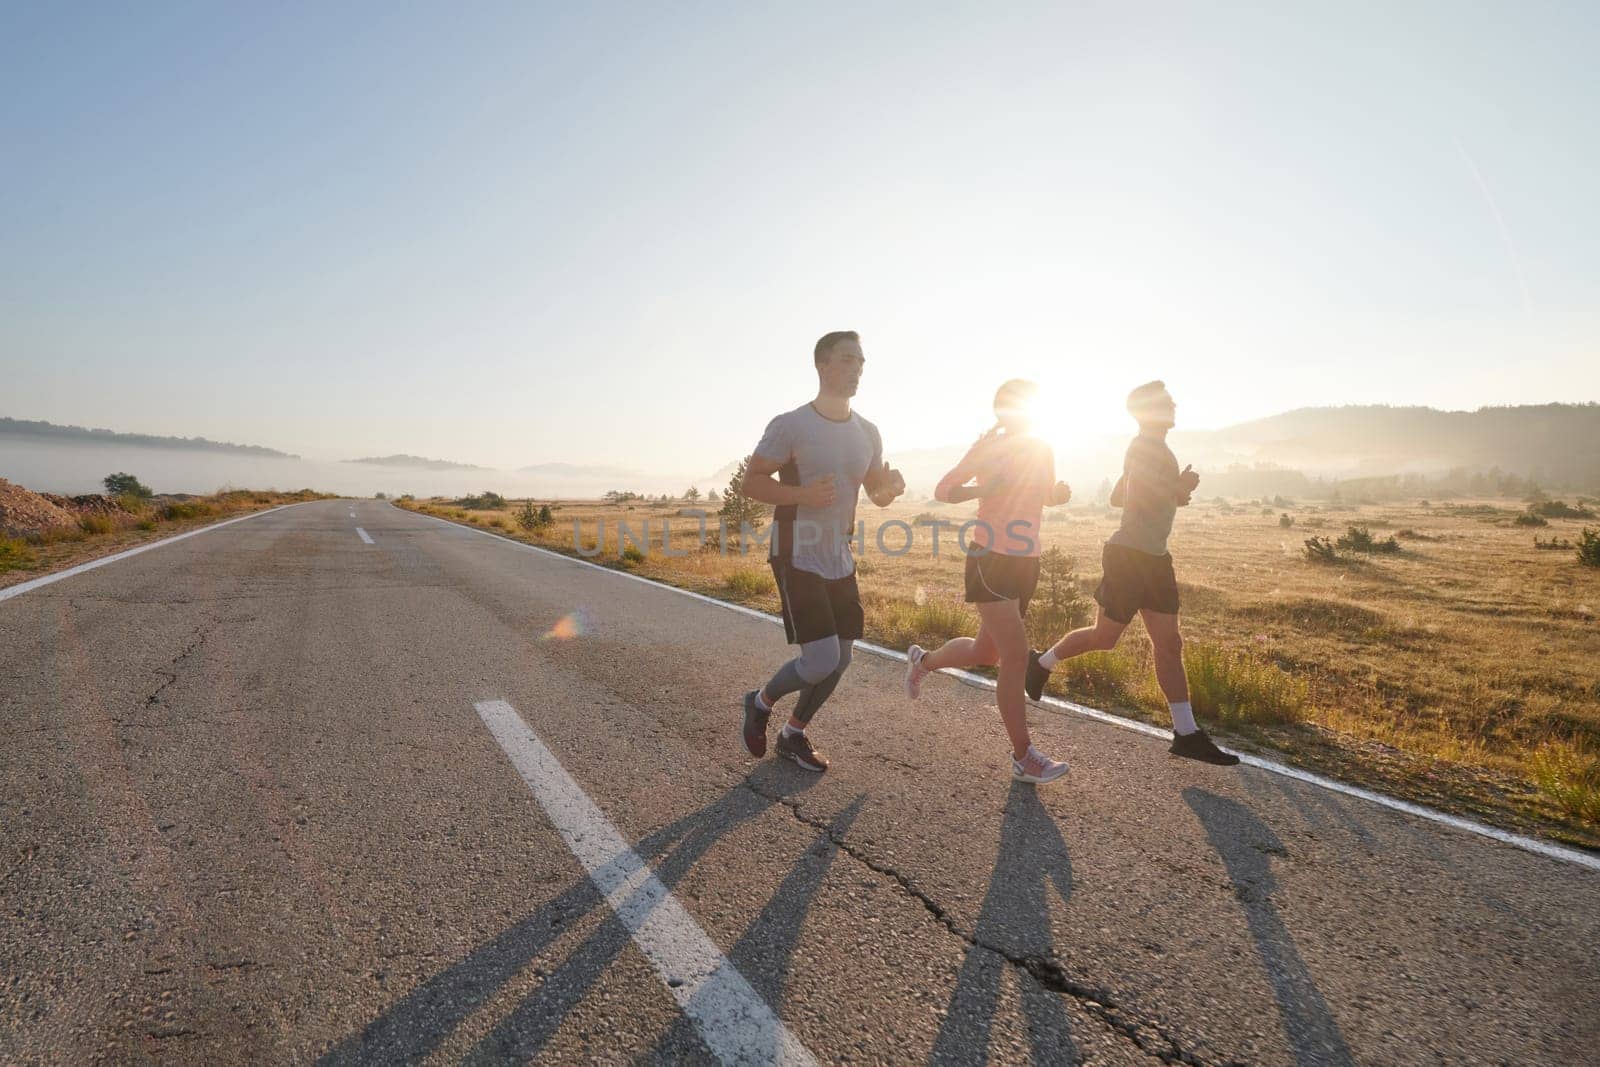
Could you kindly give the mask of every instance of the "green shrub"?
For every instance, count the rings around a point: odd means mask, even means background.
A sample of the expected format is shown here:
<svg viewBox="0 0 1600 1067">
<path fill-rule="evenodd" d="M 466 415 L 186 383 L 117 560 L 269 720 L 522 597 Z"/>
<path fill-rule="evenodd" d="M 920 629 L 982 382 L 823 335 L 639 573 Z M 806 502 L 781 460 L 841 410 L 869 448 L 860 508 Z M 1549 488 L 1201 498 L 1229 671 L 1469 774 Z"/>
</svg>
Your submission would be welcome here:
<svg viewBox="0 0 1600 1067">
<path fill-rule="evenodd" d="M 26 542 L 33 546 L 42 546 L 65 542 L 83 542 L 88 536 L 79 526 L 75 524 L 70 526 L 54 526 L 28 533 L 25 537 Z"/>
<path fill-rule="evenodd" d="M 1582 531 L 1576 549 L 1577 557 L 1580 564 L 1593 567 L 1600 567 L 1600 530 L 1586 527 Z"/>
<path fill-rule="evenodd" d="M 0 538 L 0 573 L 16 569 L 24 569 L 36 563 L 37 555 L 32 547 L 25 540 L 18 538 Z"/>
<path fill-rule="evenodd" d="M 141 498 L 147 498 L 153 495 L 152 490 L 140 482 L 135 476 L 120 471 L 107 476 L 102 481 L 107 494 L 114 497 L 126 494 L 130 494 Z"/>
<path fill-rule="evenodd" d="M 1530 505 L 1529 514 L 1549 518 L 1592 518 L 1596 514 L 1591 510 L 1583 506 L 1573 507 L 1560 500 L 1547 500 Z"/>
<path fill-rule="evenodd" d="M 152 518 L 146 518 L 138 521 L 137 528 L 143 531 L 150 531 L 156 529 L 158 523 Z"/>
<path fill-rule="evenodd" d="M 742 483 L 750 457 L 746 456 L 739 461 L 732 474 L 722 499 L 722 503 L 718 513 L 731 538 L 737 539 L 742 537 L 742 529 L 747 526 L 752 533 L 759 532 L 769 513 L 769 507 L 743 494 Z"/>
<path fill-rule="evenodd" d="M 526 532 L 531 534 L 548 527 L 553 521 L 553 515 L 548 504 L 536 509 L 533 503 L 530 499 L 518 512 L 516 518 L 517 524 Z"/>
<path fill-rule="evenodd" d="M 1306 558 L 1313 562 L 1326 563 L 1337 562 L 1339 558 L 1334 543 L 1326 537 L 1314 536 L 1304 541 L 1304 553 Z"/>
<path fill-rule="evenodd" d="M 897 597 L 877 600 L 867 609 L 867 617 L 883 642 L 891 647 L 903 648 L 914 642 L 932 648 L 953 637 L 975 635 L 978 622 L 973 613 L 961 603 L 940 598 L 929 598 L 919 605 L 914 599 Z"/>
<path fill-rule="evenodd" d="M 1087 619 L 1089 612 L 1089 601 L 1080 590 L 1075 572 L 1075 560 L 1058 546 L 1052 546 L 1040 556 L 1040 578 L 1026 620 L 1030 640 L 1035 646 L 1044 647 Z"/>
<path fill-rule="evenodd" d="M 1138 682 L 1146 666 L 1120 648 L 1107 651 L 1089 652 L 1061 662 L 1054 670 L 1052 677 L 1061 679 L 1068 694 L 1090 702 L 1114 703 L 1131 701 Z"/>
<path fill-rule="evenodd" d="M 1368 554 L 1393 554 L 1402 551 L 1399 542 L 1392 536 L 1381 541 L 1375 538 L 1366 524 L 1348 526 L 1346 534 L 1338 539 L 1337 548 Z"/>
<path fill-rule="evenodd" d="M 206 517 L 214 513 L 214 508 L 208 503 L 199 500 L 170 501 L 161 508 L 163 517 L 170 521 L 182 520 Z"/>
<path fill-rule="evenodd" d="M 476 496 L 467 496 L 454 501 L 454 505 L 458 507 L 473 510 L 503 510 L 507 505 L 505 498 L 493 491 L 486 491 Z"/>
<path fill-rule="evenodd" d="M 641 564 L 646 558 L 645 554 L 638 545 L 630 543 L 625 546 L 618 557 L 625 567 L 632 567 Z"/>
<path fill-rule="evenodd" d="M 1545 744 L 1535 756 L 1533 761 L 1535 781 L 1541 791 L 1562 810 L 1569 815 L 1591 823 L 1600 823 L 1600 759 L 1584 745 L 1574 741 L 1556 741 Z"/>
<path fill-rule="evenodd" d="M 1534 513 L 1530 512 L 1518 515 L 1513 521 L 1515 525 L 1530 527 L 1545 527 L 1549 525 L 1548 520 L 1540 515 Z"/>
<path fill-rule="evenodd" d="M 1303 718 L 1308 699 L 1308 685 L 1251 650 L 1233 649 L 1202 643 L 1191 643 L 1186 646 L 1184 659 L 1193 707 L 1197 714 L 1227 723 L 1251 723 L 1292 722 Z"/>
<path fill-rule="evenodd" d="M 95 535 L 103 535 L 111 533 L 117 526 L 109 516 L 93 513 L 86 513 L 79 516 L 78 521 L 79 528 L 86 534 Z"/>
<path fill-rule="evenodd" d="M 754 568 L 739 568 L 728 575 L 724 583 L 728 592 L 737 597 L 747 599 L 769 594 L 775 591 L 776 583 L 770 571 Z"/>
</svg>

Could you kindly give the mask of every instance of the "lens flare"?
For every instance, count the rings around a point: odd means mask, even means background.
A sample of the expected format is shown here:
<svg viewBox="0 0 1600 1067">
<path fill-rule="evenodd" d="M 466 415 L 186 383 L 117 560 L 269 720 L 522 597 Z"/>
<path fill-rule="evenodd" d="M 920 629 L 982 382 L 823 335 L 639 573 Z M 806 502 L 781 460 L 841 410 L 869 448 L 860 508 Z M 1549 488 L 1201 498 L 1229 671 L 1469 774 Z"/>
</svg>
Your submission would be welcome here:
<svg viewBox="0 0 1600 1067">
<path fill-rule="evenodd" d="M 546 641 L 554 640 L 559 641 L 572 640 L 592 632 L 592 621 L 586 609 L 579 608 L 558 620 L 540 639 Z"/>
</svg>

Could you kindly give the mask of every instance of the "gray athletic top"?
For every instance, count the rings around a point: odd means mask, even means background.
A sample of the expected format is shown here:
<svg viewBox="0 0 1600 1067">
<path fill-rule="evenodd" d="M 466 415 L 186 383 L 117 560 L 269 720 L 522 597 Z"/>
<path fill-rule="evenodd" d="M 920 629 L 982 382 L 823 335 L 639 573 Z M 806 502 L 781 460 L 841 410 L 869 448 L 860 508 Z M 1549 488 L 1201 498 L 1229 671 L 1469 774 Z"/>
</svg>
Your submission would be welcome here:
<svg viewBox="0 0 1600 1067">
<path fill-rule="evenodd" d="M 1122 479 L 1124 484 L 1123 513 L 1119 529 L 1112 534 L 1108 542 L 1158 556 L 1167 554 L 1167 541 L 1173 525 L 1180 492 L 1178 479 L 1180 473 L 1175 456 L 1162 439 L 1141 434 L 1135 437 L 1128 447 Z"/>
<path fill-rule="evenodd" d="M 780 484 L 800 486 L 832 473 L 836 492 L 834 503 L 826 508 L 789 506 L 775 508 L 771 541 L 773 557 L 788 559 L 793 566 L 832 580 L 853 575 L 855 564 L 850 546 L 859 492 L 867 472 L 882 465 L 881 435 L 875 426 L 854 412 L 843 422 L 825 418 L 810 403 L 772 418 L 755 450 L 756 455 L 780 463 Z"/>
</svg>

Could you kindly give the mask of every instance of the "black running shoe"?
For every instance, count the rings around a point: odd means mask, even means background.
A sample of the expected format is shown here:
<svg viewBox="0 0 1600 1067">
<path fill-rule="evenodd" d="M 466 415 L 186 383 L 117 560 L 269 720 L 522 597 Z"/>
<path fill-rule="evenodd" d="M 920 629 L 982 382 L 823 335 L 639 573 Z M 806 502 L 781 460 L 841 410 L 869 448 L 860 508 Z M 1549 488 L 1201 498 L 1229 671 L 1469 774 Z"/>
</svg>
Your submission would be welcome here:
<svg viewBox="0 0 1600 1067">
<path fill-rule="evenodd" d="M 829 760 L 814 750 L 805 732 L 791 734 L 781 733 L 774 746 L 776 755 L 790 759 L 803 769 L 819 773 L 826 771 L 829 766 Z"/>
<path fill-rule="evenodd" d="M 757 703 L 758 690 L 752 690 L 745 694 L 743 700 L 743 719 L 742 740 L 747 753 L 756 758 L 762 758 L 767 752 L 767 729 L 771 713 L 770 709 L 763 712 Z"/>
<path fill-rule="evenodd" d="M 1040 700 L 1045 685 L 1051 671 L 1041 666 L 1039 662 L 1042 653 L 1036 650 L 1030 650 L 1025 680 L 1025 691 L 1029 699 L 1036 701 Z"/>
<path fill-rule="evenodd" d="M 1219 749 L 1211 740 L 1204 730 L 1198 728 L 1193 733 L 1175 736 L 1169 751 L 1173 755 L 1221 766 L 1236 766 L 1240 761 L 1238 756 Z"/>
</svg>

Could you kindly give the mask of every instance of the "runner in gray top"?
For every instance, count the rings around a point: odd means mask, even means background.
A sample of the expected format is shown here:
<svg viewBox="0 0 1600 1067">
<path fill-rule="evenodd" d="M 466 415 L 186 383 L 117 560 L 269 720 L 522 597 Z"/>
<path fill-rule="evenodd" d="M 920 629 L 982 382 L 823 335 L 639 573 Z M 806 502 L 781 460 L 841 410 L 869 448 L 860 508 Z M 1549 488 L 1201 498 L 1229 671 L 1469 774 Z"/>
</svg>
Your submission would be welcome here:
<svg viewBox="0 0 1600 1067">
<path fill-rule="evenodd" d="M 1157 681 L 1168 702 L 1174 730 L 1171 754 L 1227 767 L 1239 763 L 1239 757 L 1219 749 L 1195 720 L 1182 655 L 1183 644 L 1179 624 L 1179 590 L 1167 545 L 1177 508 L 1188 504 L 1200 478 L 1190 467 L 1180 470 L 1165 438 L 1175 423 L 1176 405 L 1162 381 L 1152 381 L 1135 388 L 1128 396 L 1127 409 L 1139 424 L 1139 433 L 1127 449 L 1123 476 L 1113 491 L 1111 503 L 1124 509 L 1121 523 L 1102 549 L 1102 579 L 1094 595 L 1100 607 L 1094 624 L 1065 634 L 1049 651 L 1031 652 L 1024 689 L 1029 698 L 1039 700 L 1051 670 L 1061 661 L 1092 651 L 1113 649 L 1136 613 L 1141 617 L 1152 643 Z"/>
<path fill-rule="evenodd" d="M 1190 469 L 1180 472 L 1175 456 L 1165 441 L 1166 431 L 1158 426 L 1153 429 L 1142 429 L 1127 448 L 1123 475 L 1112 495 L 1112 505 L 1122 505 L 1123 513 L 1119 528 L 1108 540 L 1109 544 L 1123 546 L 1151 556 L 1164 556 L 1178 506 L 1189 503 Z"/>
<path fill-rule="evenodd" d="M 858 334 L 843 330 L 822 336 L 813 350 L 820 388 L 813 402 L 773 418 L 748 462 L 741 490 L 752 499 L 774 505 L 770 563 L 777 583 L 787 639 L 801 651 L 760 688 L 744 695 L 743 744 L 751 756 L 762 757 L 767 750 L 767 726 L 772 709 L 785 694 L 800 693 L 793 710 L 774 747 L 776 753 L 815 773 L 827 770 L 828 760 L 812 748 L 805 729 L 816 711 L 832 692 L 850 663 L 853 641 L 863 636 L 864 621 L 850 545 L 858 496 L 863 487 L 876 505 L 886 507 L 905 491 L 904 479 L 884 462 L 878 429 L 850 409 L 865 362 Z"/>
<path fill-rule="evenodd" d="M 851 576 L 855 568 L 851 547 L 859 490 L 869 473 L 883 468 L 881 438 L 876 426 L 852 411 L 842 420 L 824 416 L 812 402 L 772 418 L 754 452 L 755 458 L 777 464 L 780 485 L 801 486 L 830 479 L 835 491 L 831 503 L 815 505 L 802 502 L 788 508 L 780 507 L 775 511 L 771 555 L 787 558 L 792 566 L 833 581 Z"/>
</svg>

